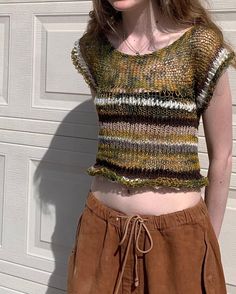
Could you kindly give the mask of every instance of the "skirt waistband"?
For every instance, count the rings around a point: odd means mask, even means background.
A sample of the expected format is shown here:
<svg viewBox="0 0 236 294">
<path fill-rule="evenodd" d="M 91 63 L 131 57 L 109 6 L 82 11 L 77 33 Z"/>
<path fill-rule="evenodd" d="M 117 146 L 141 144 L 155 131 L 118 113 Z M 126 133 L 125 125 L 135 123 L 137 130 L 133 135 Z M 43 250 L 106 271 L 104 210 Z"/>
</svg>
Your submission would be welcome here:
<svg viewBox="0 0 236 294">
<path fill-rule="evenodd" d="M 122 228 L 123 233 L 119 245 L 120 246 L 128 239 L 120 273 L 115 287 L 114 294 L 118 294 L 120 287 L 126 264 L 131 249 L 132 239 L 135 245 L 134 257 L 134 284 L 136 288 L 139 284 L 138 255 L 140 254 L 145 254 L 152 250 L 153 246 L 153 242 L 152 235 L 150 231 L 158 229 L 160 230 L 165 228 L 174 227 L 189 223 L 195 223 L 204 217 L 205 217 L 208 212 L 204 201 L 201 196 L 199 203 L 189 208 L 170 213 L 158 215 L 147 215 L 141 214 L 128 215 L 108 207 L 95 197 L 95 196 L 90 189 L 86 202 L 86 207 L 92 211 L 95 215 L 119 228 Z M 149 248 L 144 250 L 139 247 L 139 239 L 143 233 L 147 234 L 150 243 Z"/>
<path fill-rule="evenodd" d="M 201 197 L 199 202 L 193 206 L 185 209 L 169 213 L 159 215 L 155 215 L 135 214 L 135 215 L 140 217 L 144 220 L 146 225 L 150 230 L 160 229 L 165 229 L 189 223 L 195 223 L 205 217 L 208 213 L 207 207 L 202 197 Z M 90 189 L 87 197 L 85 206 L 86 206 L 95 213 L 98 217 L 115 225 L 120 226 L 120 222 L 125 221 L 125 219 L 130 217 L 130 216 L 107 206 L 98 199 L 95 196 Z"/>
</svg>

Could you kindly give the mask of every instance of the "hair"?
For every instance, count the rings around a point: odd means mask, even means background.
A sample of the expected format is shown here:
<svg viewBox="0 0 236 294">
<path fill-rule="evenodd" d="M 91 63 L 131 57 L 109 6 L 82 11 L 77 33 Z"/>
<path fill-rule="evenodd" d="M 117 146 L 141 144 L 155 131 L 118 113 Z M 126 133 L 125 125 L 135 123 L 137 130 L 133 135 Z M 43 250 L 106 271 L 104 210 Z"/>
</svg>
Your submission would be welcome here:
<svg viewBox="0 0 236 294">
<path fill-rule="evenodd" d="M 197 24 L 201 24 L 211 28 L 216 32 L 224 46 L 229 50 L 234 51 L 231 44 L 225 41 L 222 30 L 216 23 L 210 15 L 208 9 L 203 6 L 200 0 L 156 0 L 157 5 L 160 13 L 164 19 L 176 26 L 188 25 L 191 26 Z M 111 4 L 106 0 L 93 0 L 93 10 L 89 12 L 89 19 L 86 32 L 92 39 L 103 35 L 108 33 L 112 30 L 116 32 L 115 26 L 122 20 L 122 15 L 121 11 L 115 10 Z M 236 68 L 236 57 L 231 64 Z M 204 2 L 208 3 L 206 0 Z"/>
</svg>

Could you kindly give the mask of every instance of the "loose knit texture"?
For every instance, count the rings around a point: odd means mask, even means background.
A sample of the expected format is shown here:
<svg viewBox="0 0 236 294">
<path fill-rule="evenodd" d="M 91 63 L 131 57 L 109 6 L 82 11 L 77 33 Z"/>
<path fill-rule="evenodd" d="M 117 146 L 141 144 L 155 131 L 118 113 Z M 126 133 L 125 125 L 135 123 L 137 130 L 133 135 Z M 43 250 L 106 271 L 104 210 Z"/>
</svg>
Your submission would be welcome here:
<svg viewBox="0 0 236 294">
<path fill-rule="evenodd" d="M 71 54 L 72 61 L 75 67 L 96 94 L 94 101 L 97 110 L 99 121 L 98 150 L 95 163 L 86 170 L 89 175 L 102 175 L 111 181 L 121 183 L 128 187 L 153 186 L 151 187 L 166 186 L 176 188 L 196 188 L 205 186 L 209 184 L 208 177 L 201 174 L 198 152 L 198 130 L 200 117 L 208 106 L 219 78 L 235 57 L 235 53 L 224 47 L 216 33 L 210 28 L 200 25 L 196 25 L 189 29 L 178 39 L 169 45 L 151 53 L 140 55 L 131 55 L 121 52 L 114 48 L 106 36 L 99 40 L 97 39 L 89 40 L 86 33 L 79 39 L 75 41 Z"/>
</svg>

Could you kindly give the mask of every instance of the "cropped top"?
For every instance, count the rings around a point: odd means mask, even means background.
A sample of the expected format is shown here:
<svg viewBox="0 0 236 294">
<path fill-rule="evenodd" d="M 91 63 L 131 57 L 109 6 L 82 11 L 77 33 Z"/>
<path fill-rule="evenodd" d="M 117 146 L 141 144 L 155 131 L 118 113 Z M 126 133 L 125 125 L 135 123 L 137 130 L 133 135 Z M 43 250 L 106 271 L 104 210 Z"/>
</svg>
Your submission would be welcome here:
<svg viewBox="0 0 236 294">
<path fill-rule="evenodd" d="M 193 188 L 206 186 L 210 183 L 208 177 L 201 174 L 198 152 L 198 129 L 200 117 L 208 106 L 213 95 L 214 88 L 223 70 L 227 68 L 235 57 L 235 53 L 225 47 L 214 30 L 201 24 L 197 24 L 187 30 L 176 40 L 169 45 L 153 52 L 142 55 L 132 55 L 116 50 L 106 36 L 91 40 L 86 33 L 74 43 L 71 53 L 72 62 L 79 73 L 83 75 L 84 79 L 90 88 L 94 90 L 96 95 L 94 99 L 99 121 L 98 150 L 95 163 L 86 170 L 88 176 L 101 175 L 113 182 L 118 182 L 128 187 L 153 186 L 151 187 L 166 186 L 178 189 L 182 187 Z"/>
</svg>

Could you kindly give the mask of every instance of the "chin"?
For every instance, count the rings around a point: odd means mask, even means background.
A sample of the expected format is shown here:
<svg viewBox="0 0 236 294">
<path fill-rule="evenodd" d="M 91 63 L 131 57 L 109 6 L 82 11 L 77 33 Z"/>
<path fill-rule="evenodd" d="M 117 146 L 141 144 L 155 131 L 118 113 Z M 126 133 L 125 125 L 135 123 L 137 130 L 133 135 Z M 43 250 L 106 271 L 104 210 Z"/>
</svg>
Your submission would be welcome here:
<svg viewBox="0 0 236 294">
<path fill-rule="evenodd" d="M 134 8 L 140 5 L 148 2 L 147 0 L 109 0 L 109 2 L 113 7 L 115 10 L 120 11 L 126 11 Z"/>
</svg>

